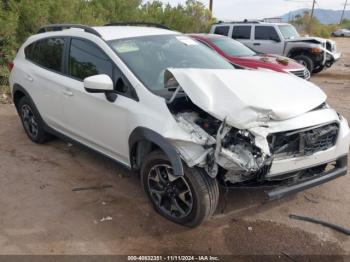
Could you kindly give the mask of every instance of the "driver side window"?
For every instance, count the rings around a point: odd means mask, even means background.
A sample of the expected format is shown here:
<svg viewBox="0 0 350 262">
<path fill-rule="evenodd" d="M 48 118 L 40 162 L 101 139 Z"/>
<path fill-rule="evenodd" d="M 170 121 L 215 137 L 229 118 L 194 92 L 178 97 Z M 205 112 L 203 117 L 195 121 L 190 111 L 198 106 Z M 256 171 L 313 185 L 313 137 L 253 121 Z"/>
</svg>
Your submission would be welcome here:
<svg viewBox="0 0 350 262">
<path fill-rule="evenodd" d="M 76 39 L 72 39 L 71 42 L 69 57 L 69 75 L 80 80 L 83 80 L 87 77 L 100 74 L 104 74 L 109 75 L 113 80 L 113 65 L 109 58 L 93 44 L 84 40 Z"/>
<path fill-rule="evenodd" d="M 88 41 L 80 39 L 76 39 L 72 38 L 71 42 L 69 54 L 69 63 L 68 67 L 69 75 L 79 80 L 83 81 L 87 77 L 100 74 L 105 74 L 111 77 L 113 81 L 115 89 L 118 93 L 127 95 L 131 93 L 130 90 L 130 86 L 128 82 L 121 72 L 114 64 L 108 56 L 94 44 Z"/>
</svg>

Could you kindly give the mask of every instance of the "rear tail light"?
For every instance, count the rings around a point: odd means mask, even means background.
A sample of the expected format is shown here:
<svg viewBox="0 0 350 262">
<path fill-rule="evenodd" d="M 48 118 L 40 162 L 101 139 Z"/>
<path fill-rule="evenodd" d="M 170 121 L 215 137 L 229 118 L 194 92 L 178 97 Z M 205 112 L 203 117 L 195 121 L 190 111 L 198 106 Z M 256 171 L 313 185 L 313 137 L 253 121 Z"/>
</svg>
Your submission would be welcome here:
<svg viewBox="0 0 350 262">
<path fill-rule="evenodd" d="M 8 64 L 8 68 L 10 72 L 11 72 L 14 66 L 14 62 L 9 62 Z"/>
</svg>

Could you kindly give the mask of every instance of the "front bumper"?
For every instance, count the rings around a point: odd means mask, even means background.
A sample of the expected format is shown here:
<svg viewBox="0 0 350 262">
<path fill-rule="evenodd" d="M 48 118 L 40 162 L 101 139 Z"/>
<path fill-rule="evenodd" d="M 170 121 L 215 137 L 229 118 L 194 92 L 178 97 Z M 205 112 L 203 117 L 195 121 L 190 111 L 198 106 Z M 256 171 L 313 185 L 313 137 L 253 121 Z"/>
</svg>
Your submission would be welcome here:
<svg viewBox="0 0 350 262">
<path fill-rule="evenodd" d="M 286 186 L 280 187 L 269 192 L 267 194 L 269 200 L 274 200 L 279 199 L 285 196 L 289 195 L 311 188 L 322 184 L 345 175 L 347 174 L 347 163 L 348 157 L 347 155 L 338 159 L 336 162 L 335 168 L 329 171 L 326 171 L 311 178 L 296 182 L 297 183 L 292 183 Z"/>
<path fill-rule="evenodd" d="M 325 65 L 328 67 L 333 66 L 331 65 L 338 61 L 341 57 L 341 53 L 332 53 L 328 52 L 326 55 L 326 60 Z"/>
<path fill-rule="evenodd" d="M 339 60 L 341 57 L 341 53 L 334 53 L 333 55 L 333 59 L 335 62 Z"/>
<path fill-rule="evenodd" d="M 339 131 L 338 135 L 337 140 L 334 146 L 324 151 L 320 151 L 314 154 L 307 156 L 303 156 L 291 158 L 274 159 L 272 163 L 269 171 L 265 177 L 268 180 L 274 180 L 274 178 L 288 173 L 294 172 L 323 164 L 328 163 L 337 159 L 342 156 L 347 155 L 349 151 L 350 137 L 350 132 L 349 128 L 348 123 L 344 117 L 339 123 Z"/>
</svg>

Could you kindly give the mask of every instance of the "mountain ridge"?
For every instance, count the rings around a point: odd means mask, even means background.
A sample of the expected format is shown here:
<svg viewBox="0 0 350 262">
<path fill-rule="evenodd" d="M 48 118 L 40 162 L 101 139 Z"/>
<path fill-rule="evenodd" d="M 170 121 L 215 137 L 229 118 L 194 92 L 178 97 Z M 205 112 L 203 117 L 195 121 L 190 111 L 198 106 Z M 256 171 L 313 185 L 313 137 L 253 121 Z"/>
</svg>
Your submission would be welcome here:
<svg viewBox="0 0 350 262">
<path fill-rule="evenodd" d="M 326 24 L 338 24 L 342 13 L 342 10 L 323 9 L 317 8 L 314 11 L 314 17 L 316 17 L 321 23 Z M 298 15 L 304 16 L 303 15 L 305 11 L 311 12 L 311 9 L 303 8 L 301 9 L 295 10 L 285 14 L 281 16 L 284 22 L 288 22 L 288 20 L 293 18 Z M 350 10 L 346 10 L 348 11 L 345 11 L 344 18 L 346 19 L 350 19 Z"/>
</svg>

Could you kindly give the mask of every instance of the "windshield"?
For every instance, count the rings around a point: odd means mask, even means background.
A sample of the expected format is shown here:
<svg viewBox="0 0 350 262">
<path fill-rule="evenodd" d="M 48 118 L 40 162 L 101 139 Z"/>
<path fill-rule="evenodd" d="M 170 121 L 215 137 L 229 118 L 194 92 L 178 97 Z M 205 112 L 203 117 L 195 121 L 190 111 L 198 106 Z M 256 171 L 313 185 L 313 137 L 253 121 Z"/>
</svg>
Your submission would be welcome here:
<svg viewBox="0 0 350 262">
<path fill-rule="evenodd" d="M 157 36 L 149 36 L 132 38 L 109 41 L 109 44 L 135 75 L 144 83 L 147 88 L 154 91 L 164 89 L 164 73 L 167 68 L 191 68 L 214 69 L 233 69 L 232 65 L 204 45 L 186 36 L 180 35 L 159 35 Z"/>
<path fill-rule="evenodd" d="M 220 49 L 226 54 L 230 56 L 240 57 L 244 57 L 253 56 L 257 54 L 252 50 L 247 47 L 243 44 L 230 38 L 222 37 L 214 37 L 216 38 L 211 38 L 211 41 Z"/>
<path fill-rule="evenodd" d="M 300 37 L 299 33 L 298 33 L 294 27 L 295 26 L 289 25 L 280 25 L 278 26 L 285 40 L 286 39 L 294 39 Z"/>
</svg>

